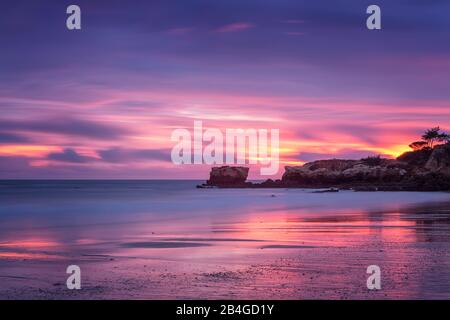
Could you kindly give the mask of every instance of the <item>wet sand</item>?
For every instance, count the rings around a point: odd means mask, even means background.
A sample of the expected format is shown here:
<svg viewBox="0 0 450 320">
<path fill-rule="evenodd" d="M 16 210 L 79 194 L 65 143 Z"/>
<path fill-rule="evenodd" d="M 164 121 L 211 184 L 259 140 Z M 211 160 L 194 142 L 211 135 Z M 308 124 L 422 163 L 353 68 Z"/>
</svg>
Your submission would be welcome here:
<svg viewBox="0 0 450 320">
<path fill-rule="evenodd" d="M 190 190 L 182 195 L 171 194 L 154 198 L 146 196 L 146 191 L 123 198 L 110 197 L 111 191 L 104 191 L 89 198 L 81 190 L 75 203 L 73 193 L 60 195 L 50 204 L 42 197 L 19 194 L 23 201 L 19 206 L 16 198 L 1 205 L 0 250 L 0 299 L 450 299 L 450 193 L 362 193 L 348 192 L 312 194 L 309 190 Z M 66 289 L 66 267 L 72 264 L 79 265 L 82 271 L 82 290 Z M 382 289 L 374 291 L 366 288 L 366 267 L 377 264 L 381 269 Z M 71 210 L 87 212 L 77 216 L 69 215 Z"/>
</svg>

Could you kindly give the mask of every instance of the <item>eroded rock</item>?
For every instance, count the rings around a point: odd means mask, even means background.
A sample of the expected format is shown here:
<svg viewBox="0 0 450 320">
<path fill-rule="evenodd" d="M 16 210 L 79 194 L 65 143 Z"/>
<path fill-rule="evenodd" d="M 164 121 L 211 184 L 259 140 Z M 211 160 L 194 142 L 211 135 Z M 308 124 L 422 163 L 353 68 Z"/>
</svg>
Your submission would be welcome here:
<svg viewBox="0 0 450 320">
<path fill-rule="evenodd" d="M 207 180 L 206 185 L 211 186 L 237 185 L 245 184 L 246 180 L 248 176 L 249 168 L 244 167 L 221 166 L 223 167 L 215 167 L 211 169 L 210 176 L 209 180 Z"/>
</svg>

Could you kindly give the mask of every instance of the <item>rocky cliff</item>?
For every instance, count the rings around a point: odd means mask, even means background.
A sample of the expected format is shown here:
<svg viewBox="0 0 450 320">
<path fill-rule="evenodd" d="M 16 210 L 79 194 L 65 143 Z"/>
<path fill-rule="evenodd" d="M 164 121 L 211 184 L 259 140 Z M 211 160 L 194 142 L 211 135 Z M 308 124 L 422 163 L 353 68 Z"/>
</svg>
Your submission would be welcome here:
<svg viewBox="0 0 450 320">
<path fill-rule="evenodd" d="M 434 148 L 408 152 L 395 159 L 388 159 L 376 157 L 371 157 L 359 160 L 332 159 L 309 162 L 301 166 L 287 166 L 281 180 L 274 181 L 269 179 L 261 183 L 254 183 L 246 182 L 249 169 L 244 167 L 225 167 L 213 168 L 205 186 L 267 188 L 281 187 L 302 188 L 340 188 L 367 191 L 387 191 L 391 190 L 418 191 L 435 191 L 450 190 L 450 143 L 439 145 Z"/>
<path fill-rule="evenodd" d="M 447 144 L 438 146 L 433 149 L 425 165 L 426 169 L 431 171 L 440 172 L 446 174 L 450 174 L 450 145 L 448 142 Z"/>
<path fill-rule="evenodd" d="M 371 183 L 372 184 L 397 183 L 401 182 L 407 173 L 402 164 L 395 161 L 383 161 L 383 163 L 378 165 L 370 165 L 362 161 L 343 160 L 333 159 L 331 160 L 323 160 L 319 162 L 314 162 L 308 163 L 302 166 L 286 167 L 281 181 L 289 185 L 305 187 L 312 185 L 316 187 L 321 186 L 327 187 L 332 186 L 354 185 Z"/>
<path fill-rule="evenodd" d="M 230 186 L 235 186 L 244 185 L 248 176 L 249 168 L 245 167 L 239 167 L 223 166 L 221 167 L 216 167 L 211 170 L 209 179 L 206 183 L 207 186 L 223 186 L 221 187 Z"/>
</svg>

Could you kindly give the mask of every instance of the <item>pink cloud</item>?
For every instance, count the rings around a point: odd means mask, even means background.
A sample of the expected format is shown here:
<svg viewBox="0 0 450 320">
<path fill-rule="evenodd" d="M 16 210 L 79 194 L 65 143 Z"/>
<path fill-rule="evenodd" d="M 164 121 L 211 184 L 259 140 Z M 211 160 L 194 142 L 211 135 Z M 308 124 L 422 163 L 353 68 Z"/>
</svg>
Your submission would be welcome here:
<svg viewBox="0 0 450 320">
<path fill-rule="evenodd" d="M 225 33 L 230 32 L 235 32 L 252 28 L 254 27 L 254 25 L 250 23 L 242 22 L 236 22 L 238 23 L 234 23 L 223 26 L 218 29 L 217 28 L 217 32 Z"/>
<path fill-rule="evenodd" d="M 417 139 L 425 128 L 440 125 L 446 132 L 450 127 L 447 101 L 413 101 L 375 102 L 352 98 L 316 97 L 297 95 L 274 95 L 269 92 L 231 94 L 227 91 L 171 88 L 140 90 L 119 90 L 112 88 L 101 88 L 99 92 L 102 98 L 75 104 L 70 103 L 22 101 L 13 111 L 26 110 L 27 120 L 19 120 L 11 114 L 0 121 L 5 139 L 20 135 L 25 141 L 6 141 L 0 148 L 0 177 L 9 177 L 19 172 L 21 177 L 38 177 L 48 175 L 54 177 L 88 177 L 92 175 L 96 177 L 204 178 L 208 176 L 209 166 L 176 166 L 171 163 L 169 151 L 175 145 L 170 139 L 172 130 L 178 128 L 193 130 L 193 120 L 202 120 L 205 128 L 217 128 L 221 130 L 228 128 L 280 128 L 280 168 L 315 158 L 361 156 L 376 154 L 395 156 L 409 149 L 407 144 Z M 259 170 L 253 167 L 250 178 L 257 179 Z M 19 159 L 12 174 L 10 165 Z M 55 114 L 56 105 L 61 113 Z"/>
</svg>

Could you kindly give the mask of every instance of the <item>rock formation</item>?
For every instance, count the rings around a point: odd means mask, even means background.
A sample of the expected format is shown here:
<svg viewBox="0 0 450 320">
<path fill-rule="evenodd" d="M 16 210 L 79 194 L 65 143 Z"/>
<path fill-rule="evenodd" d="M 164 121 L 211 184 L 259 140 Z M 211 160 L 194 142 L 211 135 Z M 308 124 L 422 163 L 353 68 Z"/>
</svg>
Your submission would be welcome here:
<svg viewBox="0 0 450 320">
<path fill-rule="evenodd" d="M 402 164 L 395 161 L 396 160 L 382 159 L 380 164 L 373 165 L 367 163 L 363 160 L 345 160 L 334 159 L 330 160 L 324 160 L 307 163 L 302 166 L 286 167 L 282 179 L 283 183 L 291 186 L 304 187 L 349 187 L 370 184 L 377 184 L 379 185 L 388 183 L 392 184 L 401 183 L 407 173 Z"/>
<path fill-rule="evenodd" d="M 450 144 L 446 143 L 448 144 L 438 146 L 434 148 L 425 165 L 425 168 L 431 171 L 436 171 L 445 173 L 450 174 Z"/>
<path fill-rule="evenodd" d="M 404 153 L 396 159 L 386 159 L 378 157 L 370 157 L 359 160 L 348 160 L 336 159 L 313 161 L 300 166 L 286 166 L 281 180 L 273 180 L 269 179 L 261 183 L 254 183 L 246 182 L 249 168 L 224 166 L 211 169 L 210 178 L 204 186 L 233 187 L 246 188 L 275 188 L 279 187 L 286 188 L 340 188 L 367 191 L 377 190 L 386 191 L 393 190 L 416 191 L 429 191 L 450 190 L 450 143 L 433 147 Z"/>
<path fill-rule="evenodd" d="M 245 184 L 246 180 L 248 176 L 249 168 L 245 167 L 239 167 L 223 166 L 221 167 L 216 167 L 211 170 L 209 179 L 206 183 L 207 186 L 220 186 L 235 185 L 237 186 Z"/>
</svg>

